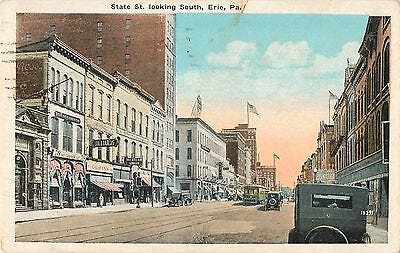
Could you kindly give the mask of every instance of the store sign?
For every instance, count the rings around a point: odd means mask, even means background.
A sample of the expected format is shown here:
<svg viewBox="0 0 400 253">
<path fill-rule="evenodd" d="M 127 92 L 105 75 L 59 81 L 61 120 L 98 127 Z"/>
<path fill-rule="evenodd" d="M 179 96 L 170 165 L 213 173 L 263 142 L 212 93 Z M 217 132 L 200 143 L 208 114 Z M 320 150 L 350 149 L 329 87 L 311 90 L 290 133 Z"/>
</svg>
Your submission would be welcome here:
<svg viewBox="0 0 400 253">
<path fill-rule="evenodd" d="M 118 146 L 119 144 L 118 140 L 116 139 L 102 139 L 100 140 L 93 140 L 93 146 L 96 147 L 103 147 Z"/>
<path fill-rule="evenodd" d="M 134 165 L 141 166 L 142 166 L 143 162 L 143 158 L 139 157 L 137 158 L 133 158 L 127 157 L 126 159 L 127 163 Z"/>
<path fill-rule="evenodd" d="M 80 124 L 80 119 L 76 117 L 68 115 L 64 113 L 58 112 L 56 111 L 54 115 L 55 115 L 55 117 L 61 118 L 67 121 L 69 121 L 75 123 Z"/>
<path fill-rule="evenodd" d="M 113 173 L 113 169 L 112 164 L 111 164 L 100 162 L 95 161 L 87 160 L 87 171 L 92 171 L 108 173 Z"/>
<path fill-rule="evenodd" d="M 68 152 L 68 151 L 54 149 L 52 153 L 53 158 L 54 157 L 58 157 L 70 159 L 75 160 L 79 160 L 83 161 L 84 159 L 83 155 L 81 154 Z"/>
</svg>

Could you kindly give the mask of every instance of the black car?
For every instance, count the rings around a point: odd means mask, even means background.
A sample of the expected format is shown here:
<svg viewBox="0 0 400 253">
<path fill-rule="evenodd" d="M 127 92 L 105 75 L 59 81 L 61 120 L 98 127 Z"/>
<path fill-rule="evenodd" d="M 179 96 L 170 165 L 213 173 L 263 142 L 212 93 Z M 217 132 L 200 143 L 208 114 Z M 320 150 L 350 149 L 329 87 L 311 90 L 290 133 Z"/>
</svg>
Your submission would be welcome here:
<svg viewBox="0 0 400 253">
<path fill-rule="evenodd" d="M 295 227 L 289 231 L 288 243 L 368 243 L 372 241 L 366 232 L 366 219 L 368 195 L 368 188 L 360 187 L 331 184 L 300 184 L 296 186 L 295 201 Z"/>
<path fill-rule="evenodd" d="M 265 200 L 264 207 L 265 210 L 269 210 L 274 209 L 280 211 L 281 205 L 281 196 L 280 192 L 273 191 L 269 191 L 271 192 L 268 192 Z"/>
</svg>

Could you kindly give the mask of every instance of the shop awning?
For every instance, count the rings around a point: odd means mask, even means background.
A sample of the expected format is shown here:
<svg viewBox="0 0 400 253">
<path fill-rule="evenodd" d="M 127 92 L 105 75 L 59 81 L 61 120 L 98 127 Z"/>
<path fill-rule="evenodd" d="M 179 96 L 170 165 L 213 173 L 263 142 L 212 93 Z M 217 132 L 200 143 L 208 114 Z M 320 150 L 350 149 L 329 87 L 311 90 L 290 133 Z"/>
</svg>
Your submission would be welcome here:
<svg viewBox="0 0 400 253">
<path fill-rule="evenodd" d="M 149 186 L 151 186 L 150 176 L 142 175 L 141 177 L 143 182 Z M 154 181 L 154 178 L 153 180 L 153 188 L 161 188 L 161 185 Z"/>
<path fill-rule="evenodd" d="M 119 188 L 119 185 L 112 183 L 108 182 L 92 181 L 90 182 L 101 188 L 108 191 L 121 191 L 123 190 Z"/>
<path fill-rule="evenodd" d="M 168 185 L 168 190 L 169 190 L 173 193 L 179 193 L 179 192 L 175 187 L 169 186 Z"/>
</svg>

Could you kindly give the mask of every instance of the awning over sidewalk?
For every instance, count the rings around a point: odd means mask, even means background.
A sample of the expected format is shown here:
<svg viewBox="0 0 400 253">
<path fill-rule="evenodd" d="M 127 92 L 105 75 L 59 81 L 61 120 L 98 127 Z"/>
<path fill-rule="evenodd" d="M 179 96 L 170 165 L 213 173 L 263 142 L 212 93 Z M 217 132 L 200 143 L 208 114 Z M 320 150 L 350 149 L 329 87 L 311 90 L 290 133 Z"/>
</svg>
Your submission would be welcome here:
<svg viewBox="0 0 400 253">
<path fill-rule="evenodd" d="M 144 175 L 141 176 L 143 182 L 149 186 L 151 186 L 151 183 L 150 176 Z M 153 180 L 153 188 L 161 188 L 161 185 L 154 181 L 154 178 Z"/>
<path fill-rule="evenodd" d="M 169 190 L 173 193 L 179 193 L 179 192 L 175 187 L 169 186 L 168 185 L 168 190 Z"/>
<path fill-rule="evenodd" d="M 97 186 L 105 190 L 110 191 L 121 191 L 123 190 L 119 188 L 119 185 L 113 183 L 105 182 L 96 181 L 92 181 L 90 182 Z"/>
</svg>

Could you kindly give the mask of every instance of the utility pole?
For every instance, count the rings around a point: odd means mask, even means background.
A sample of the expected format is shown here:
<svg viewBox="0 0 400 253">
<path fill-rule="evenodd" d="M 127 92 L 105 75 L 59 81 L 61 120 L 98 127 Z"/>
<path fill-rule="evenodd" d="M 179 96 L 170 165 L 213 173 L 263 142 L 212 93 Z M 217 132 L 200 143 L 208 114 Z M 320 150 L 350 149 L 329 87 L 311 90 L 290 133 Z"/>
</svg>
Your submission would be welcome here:
<svg viewBox="0 0 400 253">
<path fill-rule="evenodd" d="M 150 165 L 151 171 L 150 169 L 151 175 L 150 174 L 151 181 L 150 179 L 151 183 L 151 205 L 153 208 L 154 202 L 153 186 L 153 172 L 154 162 L 154 158 L 152 158 L 151 161 L 151 167 Z"/>
</svg>

